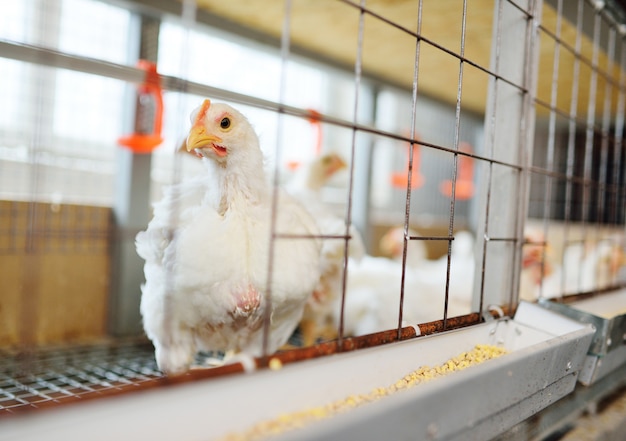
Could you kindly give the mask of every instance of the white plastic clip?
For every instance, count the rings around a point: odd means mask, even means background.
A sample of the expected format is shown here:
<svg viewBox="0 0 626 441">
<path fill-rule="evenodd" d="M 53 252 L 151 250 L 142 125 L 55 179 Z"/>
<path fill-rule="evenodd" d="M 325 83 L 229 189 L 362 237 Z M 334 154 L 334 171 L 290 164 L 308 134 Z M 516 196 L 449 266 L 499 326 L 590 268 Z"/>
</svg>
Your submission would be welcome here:
<svg viewBox="0 0 626 441">
<path fill-rule="evenodd" d="M 504 317 L 504 312 L 500 306 L 496 305 L 489 305 L 488 307 L 487 305 L 487 310 L 491 312 L 496 311 L 494 312 L 498 313 L 498 318 L 500 318 Z"/>
<path fill-rule="evenodd" d="M 415 330 L 415 336 L 417 337 L 421 335 L 421 331 L 419 327 L 419 326 L 413 324 L 409 325 Z"/>
<path fill-rule="evenodd" d="M 484 310 L 482 315 L 485 322 L 490 321 L 504 317 L 504 312 L 500 306 L 492 304 L 491 304 L 489 305 L 488 305 L 486 310 Z M 492 316 L 491 312 L 496 312 L 498 316 L 494 319 L 493 314 Z"/>
<path fill-rule="evenodd" d="M 413 328 L 415 332 L 415 336 L 417 337 L 421 335 L 421 331 L 418 325 L 417 325 L 403 321 L 402 325 L 404 326 L 402 327 L 409 327 Z"/>
<path fill-rule="evenodd" d="M 498 318 L 501 318 L 505 316 L 504 312 L 500 306 L 499 305 L 495 305 L 491 304 L 493 305 L 488 305 L 488 308 L 487 308 L 489 312 L 494 312 L 494 311 L 498 314 Z"/>
</svg>

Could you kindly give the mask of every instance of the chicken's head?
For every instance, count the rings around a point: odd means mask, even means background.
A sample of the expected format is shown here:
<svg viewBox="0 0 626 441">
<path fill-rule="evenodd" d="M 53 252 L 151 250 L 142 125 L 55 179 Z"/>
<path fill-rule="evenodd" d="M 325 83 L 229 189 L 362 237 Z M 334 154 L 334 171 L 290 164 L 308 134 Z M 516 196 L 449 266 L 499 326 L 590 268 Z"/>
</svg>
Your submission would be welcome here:
<svg viewBox="0 0 626 441">
<path fill-rule="evenodd" d="M 540 284 L 545 277 L 549 276 L 554 272 L 554 268 L 551 262 L 552 258 L 552 250 L 550 246 L 546 241 L 544 235 L 540 233 L 530 233 L 526 232 L 525 237 L 524 246 L 522 252 L 522 270 L 530 274 L 531 278 L 536 284 Z"/>
<path fill-rule="evenodd" d="M 398 258 L 402 257 L 404 245 L 404 228 L 400 226 L 401 227 L 394 227 L 388 230 L 381 238 L 379 242 L 379 248 L 382 255 L 394 258 Z"/>
<path fill-rule="evenodd" d="M 347 166 L 346 162 L 343 160 L 341 156 L 335 153 L 327 153 L 329 154 L 322 155 L 320 159 L 321 171 L 324 176 L 329 177 L 333 176 L 337 172 L 346 168 Z"/>
<path fill-rule="evenodd" d="M 186 151 L 194 151 L 200 156 L 212 159 L 221 165 L 225 166 L 235 160 L 260 152 L 258 146 L 258 139 L 251 125 L 245 116 L 230 106 L 223 103 L 211 103 L 210 99 L 205 99 L 202 105 L 191 113 L 192 126 L 186 141 Z"/>
<path fill-rule="evenodd" d="M 346 163 L 338 153 L 328 153 L 318 157 L 311 163 L 308 175 L 307 186 L 311 189 L 318 190 L 322 187 L 338 172 L 348 167 Z"/>
</svg>

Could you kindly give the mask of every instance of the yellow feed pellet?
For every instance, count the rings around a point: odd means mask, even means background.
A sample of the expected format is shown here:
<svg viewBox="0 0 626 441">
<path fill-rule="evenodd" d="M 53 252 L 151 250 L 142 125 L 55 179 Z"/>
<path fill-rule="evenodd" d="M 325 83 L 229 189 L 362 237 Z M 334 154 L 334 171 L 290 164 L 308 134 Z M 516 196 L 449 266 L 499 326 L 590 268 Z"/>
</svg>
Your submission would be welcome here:
<svg viewBox="0 0 626 441">
<path fill-rule="evenodd" d="M 411 388 L 419 384 L 466 368 L 500 356 L 506 354 L 506 350 L 497 346 L 478 344 L 470 351 L 462 353 L 435 367 L 423 366 L 411 372 L 388 387 L 378 387 L 366 394 L 354 395 L 332 402 L 324 406 L 311 408 L 287 414 L 282 414 L 273 419 L 260 422 L 242 432 L 236 433 L 231 433 L 220 439 L 220 441 L 255 441 L 290 430 L 303 427 L 306 425 L 322 419 L 331 417 L 367 403 L 372 402 L 399 391 Z"/>
<path fill-rule="evenodd" d="M 269 360 L 269 364 L 268 365 L 271 370 L 280 370 L 282 367 L 282 363 L 280 359 L 277 358 L 273 358 Z"/>
</svg>

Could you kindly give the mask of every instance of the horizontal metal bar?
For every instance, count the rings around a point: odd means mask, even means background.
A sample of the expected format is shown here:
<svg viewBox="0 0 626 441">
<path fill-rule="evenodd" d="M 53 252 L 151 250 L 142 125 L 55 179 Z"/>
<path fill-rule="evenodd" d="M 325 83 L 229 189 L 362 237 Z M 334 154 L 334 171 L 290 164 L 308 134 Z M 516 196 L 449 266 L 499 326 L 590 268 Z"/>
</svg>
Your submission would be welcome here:
<svg viewBox="0 0 626 441">
<path fill-rule="evenodd" d="M 348 239 L 352 239 L 352 235 L 327 235 L 319 234 L 321 235 L 305 234 L 287 234 L 275 233 L 272 238 L 279 239 L 341 239 L 343 240 Z"/>
<path fill-rule="evenodd" d="M 486 238 L 485 236 L 485 240 L 489 242 L 512 242 L 510 243 L 518 242 L 518 238 L 495 237 L 493 237 L 487 236 Z"/>
<path fill-rule="evenodd" d="M 447 241 L 451 241 L 455 240 L 455 237 L 445 236 L 409 236 L 408 239 L 411 240 L 434 240 Z"/>
<path fill-rule="evenodd" d="M 42 65 L 93 74 L 129 82 L 134 82 L 138 83 L 143 81 L 145 77 L 145 72 L 137 68 L 91 58 L 82 56 L 74 56 L 55 50 L 27 44 L 4 40 L 0 40 L 0 57 Z"/>
<path fill-rule="evenodd" d="M 138 68 L 81 56 L 70 55 L 56 50 L 4 40 L 0 40 L 0 57 L 8 58 L 16 60 L 103 76 L 129 82 L 140 83 L 144 81 L 145 72 Z M 162 75 L 160 79 L 162 89 L 204 96 L 208 96 L 304 119 L 310 119 L 312 113 L 308 110 L 218 88 L 172 76 Z M 349 121 L 323 114 L 316 114 L 316 119 L 324 123 L 400 141 L 432 148 L 437 150 L 459 155 L 490 163 L 521 170 L 521 166 L 472 153 L 458 150 L 453 148 L 413 139 L 399 134 L 378 129 L 374 127 Z"/>
</svg>

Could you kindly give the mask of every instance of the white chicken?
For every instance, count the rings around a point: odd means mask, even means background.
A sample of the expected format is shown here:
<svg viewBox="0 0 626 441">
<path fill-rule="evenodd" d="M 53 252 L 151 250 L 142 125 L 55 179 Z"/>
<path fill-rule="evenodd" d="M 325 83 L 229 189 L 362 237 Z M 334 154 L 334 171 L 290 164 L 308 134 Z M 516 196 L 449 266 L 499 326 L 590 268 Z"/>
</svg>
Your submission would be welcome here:
<svg viewBox="0 0 626 441">
<path fill-rule="evenodd" d="M 379 242 L 379 247 L 382 254 L 388 256 L 397 261 L 401 261 L 403 256 L 404 240 L 404 227 L 398 226 L 389 229 L 381 238 Z M 425 262 L 428 258 L 428 251 L 423 240 L 408 240 L 407 245 L 406 265 L 410 267 L 416 267 Z M 415 229 L 408 229 L 409 236 L 421 236 Z"/>
<path fill-rule="evenodd" d="M 312 345 L 319 337 L 329 339 L 336 336 L 336 330 L 333 325 L 333 315 L 343 289 L 343 271 L 345 244 L 344 240 L 335 238 L 323 238 L 321 265 L 321 277 L 313 295 L 307 303 L 300 326 L 304 345 Z M 346 162 L 336 153 L 328 153 L 319 156 L 298 170 L 286 187 L 287 191 L 303 203 L 314 217 L 323 236 L 344 236 L 346 232 L 346 226 L 344 218 L 335 214 L 327 204 L 322 201 L 321 190 L 336 173 L 346 168 Z M 353 259 L 360 260 L 365 253 L 365 247 L 360 234 L 354 226 L 350 224 L 349 233 L 348 255 Z"/>
<path fill-rule="evenodd" d="M 327 153 L 316 157 L 308 163 L 302 165 L 294 172 L 286 186 L 287 191 L 291 193 L 295 193 L 304 198 L 315 203 L 321 203 L 320 191 L 337 173 L 343 170 L 348 166 L 340 155 L 336 153 Z"/>
<path fill-rule="evenodd" d="M 360 263 L 349 262 L 344 322 L 344 334 L 349 335 L 362 335 L 394 328 L 398 326 L 402 269 L 401 262 L 382 257 L 365 256 Z M 437 260 L 426 260 L 415 266 L 407 266 L 405 276 L 403 314 L 403 326 L 443 319 L 446 277 L 447 271 L 447 255 Z M 471 298 L 475 265 L 473 253 L 473 236 L 468 232 L 457 232 L 452 243 L 450 277 L 448 296 L 448 317 L 471 313 Z"/>
<path fill-rule="evenodd" d="M 546 242 L 543 232 L 535 228 L 527 228 L 524 235 L 524 244 L 522 250 L 522 257 L 519 290 L 519 299 L 527 301 L 535 301 L 541 296 L 546 298 L 553 297 L 557 294 L 561 284 L 561 272 L 556 270 L 552 248 Z"/>
<path fill-rule="evenodd" d="M 624 255 L 623 250 L 618 240 L 607 240 L 579 242 L 571 242 L 564 249 L 562 259 L 557 260 L 549 243 L 545 246 L 532 245 L 545 242 L 543 235 L 527 231 L 525 235 L 529 244 L 524 246 L 520 284 L 520 298 L 524 300 L 533 301 L 540 297 L 551 298 L 603 289 L 620 283 L 619 275 L 624 262 Z"/>
<path fill-rule="evenodd" d="M 142 287 L 141 310 L 145 332 L 155 345 L 155 355 L 159 368 L 167 374 L 180 374 L 188 369 L 198 351 L 215 351 L 234 352 L 243 358 L 264 355 L 264 317 L 271 316 L 266 348 L 269 355 L 286 342 L 301 318 L 304 306 L 319 281 L 321 243 L 315 236 L 319 234 L 315 221 L 301 205 L 283 191 L 278 192 L 277 210 L 272 217 L 274 191 L 263 170 L 263 157 L 257 136 L 247 119 L 229 105 L 207 101 L 192 113 L 192 127 L 187 139 L 187 150 L 198 152 L 206 168 L 205 173 L 167 188 L 162 200 L 154 205 L 154 215 L 146 231 L 138 233 L 136 240 L 137 253 L 145 260 L 145 283 Z M 278 235 L 306 236 L 292 239 L 278 237 L 271 241 L 273 231 Z"/>
<path fill-rule="evenodd" d="M 450 275 L 448 293 L 448 306 L 447 317 L 451 317 L 470 313 L 474 284 L 476 264 L 474 250 L 474 236 L 468 231 L 461 230 L 454 233 L 454 239 L 451 243 L 450 260 Z M 432 311 L 430 317 L 426 316 L 426 320 L 434 320 L 443 318 L 446 279 L 448 268 L 448 258 L 447 254 L 431 262 L 427 261 L 415 268 L 414 273 L 418 280 L 418 286 L 415 288 L 423 303 L 433 302 Z M 424 307 L 420 312 L 421 316 L 425 316 Z"/>
</svg>

